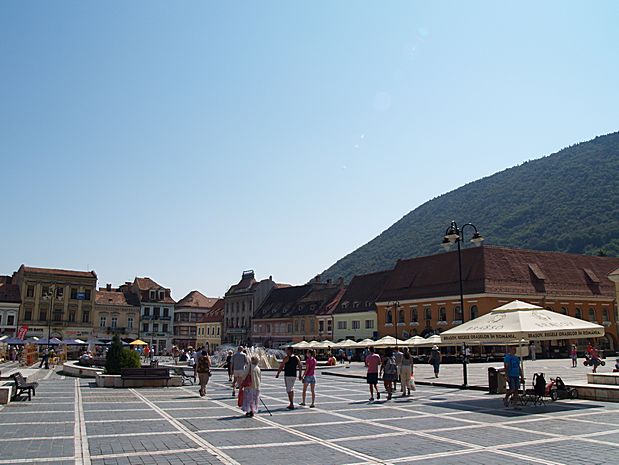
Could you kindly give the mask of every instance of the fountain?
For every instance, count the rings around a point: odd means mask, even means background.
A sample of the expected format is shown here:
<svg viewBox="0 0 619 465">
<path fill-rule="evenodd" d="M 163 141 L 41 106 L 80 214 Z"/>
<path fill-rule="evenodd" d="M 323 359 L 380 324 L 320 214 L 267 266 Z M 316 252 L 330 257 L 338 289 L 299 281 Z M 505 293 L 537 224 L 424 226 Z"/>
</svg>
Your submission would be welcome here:
<svg viewBox="0 0 619 465">
<path fill-rule="evenodd" d="M 280 362 L 277 360 L 282 360 L 286 354 L 283 350 L 266 348 L 259 346 L 252 346 L 250 347 L 246 347 L 246 353 L 250 358 L 254 356 L 258 357 L 259 361 L 259 367 L 262 369 L 271 369 L 278 368 Z M 228 351 L 236 352 L 238 347 L 231 344 L 224 344 L 217 348 L 212 357 L 213 366 L 222 367 L 225 363 Z"/>
</svg>

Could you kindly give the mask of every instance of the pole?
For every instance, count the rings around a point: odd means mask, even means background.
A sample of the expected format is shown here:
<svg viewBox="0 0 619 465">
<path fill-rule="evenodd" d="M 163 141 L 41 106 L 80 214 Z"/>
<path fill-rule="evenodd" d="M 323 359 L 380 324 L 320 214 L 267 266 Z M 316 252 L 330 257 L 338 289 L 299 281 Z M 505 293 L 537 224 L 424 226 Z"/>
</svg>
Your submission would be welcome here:
<svg viewBox="0 0 619 465">
<path fill-rule="evenodd" d="M 457 240 L 458 260 L 459 282 L 460 300 L 461 316 L 461 320 L 463 324 L 465 321 L 465 314 L 464 303 L 463 290 L 462 267 L 461 250 L 462 230 L 460 230 L 459 238 Z M 462 388 L 465 389 L 468 387 L 468 375 L 466 355 L 466 342 L 463 345 L 463 383 Z"/>
</svg>

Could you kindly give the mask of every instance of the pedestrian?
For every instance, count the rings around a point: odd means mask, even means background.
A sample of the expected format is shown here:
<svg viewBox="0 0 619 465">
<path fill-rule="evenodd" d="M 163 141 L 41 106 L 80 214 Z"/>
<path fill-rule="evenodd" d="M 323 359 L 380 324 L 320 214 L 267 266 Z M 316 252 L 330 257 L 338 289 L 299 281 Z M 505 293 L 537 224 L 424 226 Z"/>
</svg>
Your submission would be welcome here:
<svg viewBox="0 0 619 465">
<path fill-rule="evenodd" d="M 179 357 L 180 353 L 178 347 L 173 345 L 172 352 L 174 363 L 176 365 L 178 365 Z"/>
<path fill-rule="evenodd" d="M 378 384 L 379 370 L 381 363 L 381 357 L 375 353 L 374 347 L 368 347 L 368 354 L 365 358 L 364 364 L 367 368 L 366 381 L 369 386 L 370 394 L 369 402 L 374 402 L 374 389 L 376 392 L 376 399 L 380 399 L 380 393 L 377 384 Z"/>
<path fill-rule="evenodd" d="M 429 363 L 433 366 L 435 378 L 439 378 L 439 373 L 440 365 L 442 360 L 442 356 L 437 345 L 434 345 L 432 348 L 431 355 L 430 353 Z"/>
<path fill-rule="evenodd" d="M 223 368 L 226 368 L 228 374 L 229 382 L 232 382 L 233 369 L 232 368 L 232 363 L 231 359 L 232 359 L 233 352 L 232 350 L 228 350 L 225 363 Z"/>
<path fill-rule="evenodd" d="M 395 351 L 393 353 L 394 358 L 396 363 L 397 373 L 396 379 L 393 383 L 393 390 L 395 391 L 397 387 L 397 380 L 400 379 L 400 373 L 402 364 L 403 356 L 403 352 L 401 351 L 396 347 Z M 400 391 L 404 393 L 402 383 L 400 380 L 401 386 L 401 387 Z"/>
<path fill-rule="evenodd" d="M 235 392 L 236 388 L 240 389 L 242 383 L 246 376 L 250 361 L 248 357 L 244 352 L 243 346 L 238 346 L 237 351 L 231 358 L 231 362 L 233 371 L 232 391 L 232 397 L 235 397 Z"/>
<path fill-rule="evenodd" d="M 298 356 L 294 355 L 292 347 L 286 348 L 287 354 L 280 365 L 275 378 L 278 378 L 282 370 L 284 371 L 285 384 L 289 402 L 287 409 L 292 410 L 294 409 L 294 385 L 297 377 L 296 373 L 298 368 L 298 376 L 299 380 L 302 380 L 302 365 Z"/>
<path fill-rule="evenodd" d="M 410 396 L 411 388 L 415 390 L 411 385 L 412 372 L 413 368 L 413 358 L 408 347 L 404 347 L 400 371 L 400 375 L 402 390 L 402 397 Z"/>
<path fill-rule="evenodd" d="M 575 344 L 572 344 L 570 351 L 570 357 L 572 361 L 572 368 L 576 368 L 577 366 L 577 348 Z"/>
<path fill-rule="evenodd" d="M 149 345 L 147 345 L 144 347 L 143 354 L 146 360 L 147 358 L 148 360 L 150 353 L 150 349 Z"/>
<path fill-rule="evenodd" d="M 252 356 L 250 360 L 250 365 L 247 376 L 243 383 L 243 407 L 242 407 L 246 417 L 252 417 L 258 412 L 261 378 L 261 371 L 258 365 L 259 361 L 258 356 Z M 250 381 L 246 380 L 249 376 Z"/>
<path fill-rule="evenodd" d="M 316 381 L 315 374 L 315 370 L 317 363 L 315 356 L 315 352 L 312 348 L 306 352 L 305 367 L 305 371 L 303 377 L 303 384 L 302 401 L 300 405 L 305 407 L 306 393 L 309 384 L 311 391 L 311 401 L 310 408 L 315 408 L 315 387 Z"/>
<path fill-rule="evenodd" d="M 385 356 L 382 363 L 381 370 L 384 386 L 387 392 L 387 400 L 391 400 L 394 388 L 394 384 L 397 378 L 397 365 L 394 354 L 393 349 L 387 348 L 385 352 Z"/>
<path fill-rule="evenodd" d="M 201 397 L 204 397 L 206 393 L 206 387 L 209 381 L 211 374 L 210 367 L 211 369 L 211 360 L 209 356 L 207 351 L 202 350 L 196 364 L 196 371 L 198 376 L 200 387 L 199 393 Z"/>
<path fill-rule="evenodd" d="M 43 352 L 43 353 L 39 367 L 40 368 L 44 367 L 43 366 L 44 364 L 45 368 L 45 369 L 49 369 L 49 358 L 50 356 L 48 348 L 45 348 Z"/>
<path fill-rule="evenodd" d="M 602 362 L 597 348 L 593 346 L 590 352 L 591 362 L 593 368 L 592 373 L 596 373 L 598 367 Z"/>
<path fill-rule="evenodd" d="M 338 352 L 338 358 L 340 362 L 340 364 L 344 364 L 345 360 L 345 352 L 343 348 L 340 348 Z"/>
<path fill-rule="evenodd" d="M 504 356 L 504 369 L 507 377 L 508 387 L 504 400 L 504 404 L 507 408 L 510 404 L 517 406 L 518 398 L 518 392 L 520 385 L 521 374 L 520 359 L 516 354 L 516 347 L 512 345 L 509 349 L 509 353 Z"/>
<path fill-rule="evenodd" d="M 535 361 L 536 359 L 536 345 L 534 341 L 531 341 L 529 347 L 531 361 Z"/>
</svg>

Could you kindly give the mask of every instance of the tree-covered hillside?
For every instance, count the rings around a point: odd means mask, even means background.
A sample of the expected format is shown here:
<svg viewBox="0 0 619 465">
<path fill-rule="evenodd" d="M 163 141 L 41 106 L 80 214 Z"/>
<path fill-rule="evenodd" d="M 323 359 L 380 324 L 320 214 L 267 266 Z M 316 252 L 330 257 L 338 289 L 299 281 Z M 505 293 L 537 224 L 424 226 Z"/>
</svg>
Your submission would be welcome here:
<svg viewBox="0 0 619 465">
<path fill-rule="evenodd" d="M 409 213 L 377 237 L 340 260 L 324 272 L 325 277 L 335 278 L 341 276 L 348 280 L 356 274 L 363 274 L 392 267 L 397 259 L 437 253 L 441 250 L 439 245 L 446 228 L 454 218 L 460 225 L 469 221 L 476 224 L 488 244 L 512 247 L 591 254 L 603 253 L 619 257 L 619 132 L 569 147 L 549 156 L 522 164 L 468 184 L 425 203 Z M 470 239 L 470 231 L 466 231 L 466 240 Z"/>
</svg>

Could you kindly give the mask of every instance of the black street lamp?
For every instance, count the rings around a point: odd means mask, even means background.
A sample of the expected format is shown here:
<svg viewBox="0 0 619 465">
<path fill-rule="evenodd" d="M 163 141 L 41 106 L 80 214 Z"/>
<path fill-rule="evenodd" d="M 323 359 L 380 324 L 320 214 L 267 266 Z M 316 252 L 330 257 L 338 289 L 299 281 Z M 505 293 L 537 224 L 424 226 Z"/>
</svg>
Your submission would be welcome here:
<svg viewBox="0 0 619 465">
<path fill-rule="evenodd" d="M 392 319 L 395 329 L 395 345 L 396 351 L 398 348 L 398 332 L 399 316 L 400 302 L 398 301 L 394 301 L 390 303 L 389 310 L 394 309 L 394 311 Z"/>
<path fill-rule="evenodd" d="M 458 260 L 459 282 L 461 320 L 463 324 L 465 321 L 465 314 L 463 290 L 462 268 L 461 247 L 461 242 L 463 239 L 463 235 L 464 229 L 468 227 L 473 229 L 474 232 L 470 241 L 476 246 L 480 246 L 484 238 L 478 231 L 475 225 L 471 223 L 465 223 L 462 227 L 458 227 L 457 222 L 453 221 L 447 229 L 441 245 L 445 248 L 446 252 L 455 243 L 457 243 Z M 463 344 L 463 383 L 462 388 L 467 388 L 468 384 L 467 357 L 466 356 L 466 344 Z"/>
</svg>

